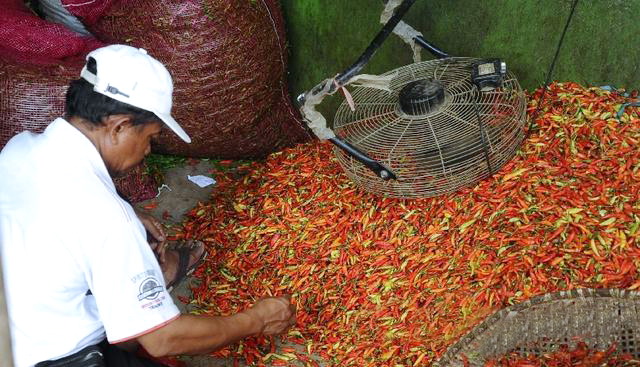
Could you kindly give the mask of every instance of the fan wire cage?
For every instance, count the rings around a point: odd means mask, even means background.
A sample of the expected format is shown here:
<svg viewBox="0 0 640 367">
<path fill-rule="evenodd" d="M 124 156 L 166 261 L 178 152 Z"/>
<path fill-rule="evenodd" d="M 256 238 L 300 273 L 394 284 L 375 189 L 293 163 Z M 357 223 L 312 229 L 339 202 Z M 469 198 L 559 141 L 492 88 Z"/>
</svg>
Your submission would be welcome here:
<svg viewBox="0 0 640 367">
<path fill-rule="evenodd" d="M 524 93 L 513 74 L 507 71 L 500 88 L 489 91 L 480 92 L 473 83 L 470 76 L 473 63 L 480 60 L 472 58 L 450 58 L 411 64 L 388 72 L 382 75 L 394 75 L 389 91 L 365 87 L 357 87 L 352 93 L 356 111 L 351 110 L 344 101 L 338 109 L 333 126 L 337 136 L 362 150 L 397 174 L 398 180 L 383 181 L 355 159 L 338 148 L 334 148 L 335 155 L 348 176 L 359 186 L 370 192 L 396 198 L 424 198 L 454 192 L 490 176 L 511 159 L 524 139 L 526 104 Z M 442 86 L 444 97 L 438 104 L 415 113 L 407 113 L 400 102 L 403 87 L 418 80 L 430 81 Z"/>
</svg>

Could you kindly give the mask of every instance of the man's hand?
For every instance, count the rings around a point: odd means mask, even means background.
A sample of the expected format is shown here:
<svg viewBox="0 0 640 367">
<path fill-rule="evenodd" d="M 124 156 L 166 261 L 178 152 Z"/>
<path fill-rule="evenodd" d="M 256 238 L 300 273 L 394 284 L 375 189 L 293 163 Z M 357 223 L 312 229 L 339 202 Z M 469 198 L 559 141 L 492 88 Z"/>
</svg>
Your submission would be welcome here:
<svg viewBox="0 0 640 367">
<path fill-rule="evenodd" d="M 296 311 L 295 306 L 291 302 L 290 295 L 283 297 L 270 297 L 259 300 L 256 304 L 245 312 L 259 321 L 261 328 L 257 333 L 267 335 L 273 335 L 282 333 L 297 322 L 295 316 Z"/>
<path fill-rule="evenodd" d="M 152 249 L 157 255 L 162 264 L 165 260 L 165 252 L 166 248 L 165 244 L 166 236 L 162 224 L 154 217 L 149 214 L 143 212 L 135 209 L 135 211 L 139 219 L 142 223 L 150 236 L 147 240 Z"/>
<path fill-rule="evenodd" d="M 280 334 L 295 324 L 295 307 L 291 303 L 289 295 L 284 297 L 269 297 L 260 300 L 252 307 L 242 312 L 228 316 L 181 315 L 176 319 L 161 327 L 138 337 L 138 339 L 147 352 L 156 357 L 184 354 L 198 354 L 209 353 L 249 336 L 261 334 L 266 335 Z"/>
</svg>

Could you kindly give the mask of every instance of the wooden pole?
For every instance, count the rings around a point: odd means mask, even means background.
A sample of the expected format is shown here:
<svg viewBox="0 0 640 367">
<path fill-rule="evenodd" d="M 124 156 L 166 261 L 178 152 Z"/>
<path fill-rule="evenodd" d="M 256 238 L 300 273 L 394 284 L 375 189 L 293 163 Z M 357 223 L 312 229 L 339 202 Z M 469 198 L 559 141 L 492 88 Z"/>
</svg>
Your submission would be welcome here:
<svg viewBox="0 0 640 367">
<path fill-rule="evenodd" d="M 7 309 L 3 277 L 2 260 L 0 257 L 0 366 L 13 367 L 13 363 L 10 332 L 9 325 L 9 321 Z"/>
</svg>

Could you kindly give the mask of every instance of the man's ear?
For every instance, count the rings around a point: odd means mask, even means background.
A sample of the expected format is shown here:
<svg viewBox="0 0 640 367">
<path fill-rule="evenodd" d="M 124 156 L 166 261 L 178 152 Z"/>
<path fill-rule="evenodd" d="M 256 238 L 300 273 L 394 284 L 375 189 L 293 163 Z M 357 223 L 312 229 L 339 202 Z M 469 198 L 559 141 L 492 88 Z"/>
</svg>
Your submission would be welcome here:
<svg viewBox="0 0 640 367">
<path fill-rule="evenodd" d="M 111 115 L 104 119 L 104 121 L 111 144 L 116 145 L 120 142 L 128 131 L 131 126 L 131 117 L 127 115 Z"/>
</svg>

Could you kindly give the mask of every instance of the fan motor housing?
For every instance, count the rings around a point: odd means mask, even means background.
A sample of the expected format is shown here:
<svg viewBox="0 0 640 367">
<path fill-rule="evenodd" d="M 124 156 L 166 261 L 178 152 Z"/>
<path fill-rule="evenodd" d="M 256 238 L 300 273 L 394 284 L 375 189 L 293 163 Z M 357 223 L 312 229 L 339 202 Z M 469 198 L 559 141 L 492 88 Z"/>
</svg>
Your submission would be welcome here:
<svg viewBox="0 0 640 367">
<path fill-rule="evenodd" d="M 408 115 L 415 116 L 422 116 L 435 111 L 441 106 L 445 98 L 445 93 L 443 85 L 439 81 L 431 79 L 420 79 L 408 83 L 399 91 L 399 103 L 401 111 Z"/>
<path fill-rule="evenodd" d="M 461 188 L 473 185 L 500 169 L 513 157 L 524 138 L 526 123 L 526 97 L 514 75 L 508 71 L 501 77 L 501 86 L 490 92 L 479 93 L 471 74 L 474 66 L 487 64 L 487 60 L 472 58 L 447 58 L 411 64 L 386 72 L 383 76 L 391 76 L 388 88 L 374 88 L 362 86 L 354 89 L 351 93 L 357 109 L 353 111 L 345 100 L 339 107 L 334 120 L 334 130 L 337 136 L 349 143 L 397 175 L 397 179 L 385 181 L 358 160 L 338 147 L 333 148 L 338 162 L 354 183 L 369 192 L 395 198 L 424 198 L 455 192 Z M 502 70 L 496 65 L 495 70 Z"/>
</svg>

